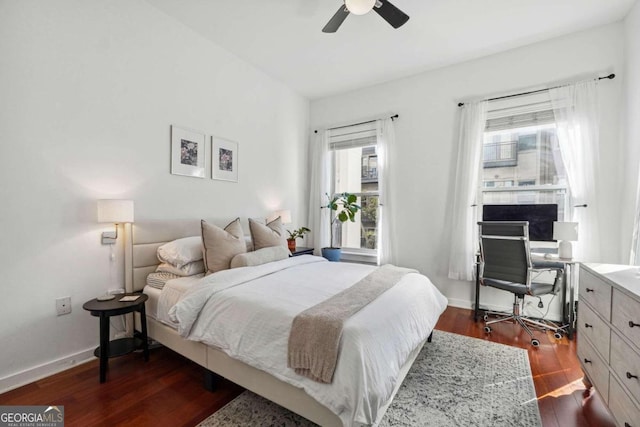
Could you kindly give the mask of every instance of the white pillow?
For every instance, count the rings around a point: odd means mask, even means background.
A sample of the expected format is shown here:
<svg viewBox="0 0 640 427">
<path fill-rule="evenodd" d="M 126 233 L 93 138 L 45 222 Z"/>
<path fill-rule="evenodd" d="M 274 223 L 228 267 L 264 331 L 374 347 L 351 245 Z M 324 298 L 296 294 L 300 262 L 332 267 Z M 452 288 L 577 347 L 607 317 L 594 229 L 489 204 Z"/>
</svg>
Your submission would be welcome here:
<svg viewBox="0 0 640 427">
<path fill-rule="evenodd" d="M 171 274 L 183 277 L 204 273 L 205 269 L 203 260 L 199 260 L 187 264 L 181 267 L 177 267 L 171 264 L 167 263 L 160 263 L 156 269 L 156 272 L 172 273 Z"/>
<path fill-rule="evenodd" d="M 239 254 L 235 255 L 231 260 L 230 267 L 234 268 L 259 265 L 288 258 L 290 254 L 289 250 L 283 246 L 273 246 L 264 248 L 251 252 Z"/>
<path fill-rule="evenodd" d="M 203 258 L 202 240 L 200 236 L 194 236 L 179 239 L 169 242 L 159 247 L 157 251 L 157 257 L 161 262 L 170 264 L 180 268 L 190 263 L 204 259 Z"/>
</svg>

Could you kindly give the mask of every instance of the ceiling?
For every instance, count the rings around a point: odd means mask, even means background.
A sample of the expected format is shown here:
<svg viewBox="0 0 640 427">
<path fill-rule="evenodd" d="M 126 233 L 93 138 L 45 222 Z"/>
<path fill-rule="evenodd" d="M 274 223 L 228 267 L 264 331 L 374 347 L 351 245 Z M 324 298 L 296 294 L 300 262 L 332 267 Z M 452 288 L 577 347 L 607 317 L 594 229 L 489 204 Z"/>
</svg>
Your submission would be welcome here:
<svg viewBox="0 0 640 427">
<path fill-rule="evenodd" d="M 341 0 L 145 0 L 184 24 L 196 32 L 290 87 L 307 98 L 314 99 L 388 81 L 444 66 L 476 58 L 617 21 L 623 19 L 636 0 L 393 0 L 393 4 L 409 15 L 411 19 L 403 26 L 395 30 L 373 11 L 363 16 L 349 15 L 336 34 L 325 34 L 320 31 L 342 4 Z"/>
</svg>

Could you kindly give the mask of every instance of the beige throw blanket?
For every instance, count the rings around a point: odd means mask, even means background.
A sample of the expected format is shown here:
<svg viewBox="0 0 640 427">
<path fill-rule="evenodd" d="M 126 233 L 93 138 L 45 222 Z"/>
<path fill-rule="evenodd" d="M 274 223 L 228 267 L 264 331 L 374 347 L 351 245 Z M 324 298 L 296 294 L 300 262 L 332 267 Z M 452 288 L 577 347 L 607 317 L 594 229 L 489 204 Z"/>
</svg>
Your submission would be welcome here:
<svg viewBox="0 0 640 427">
<path fill-rule="evenodd" d="M 378 268 L 355 284 L 330 298 L 298 314 L 293 321 L 288 344 L 288 367 L 293 368 L 297 374 L 302 375 L 322 383 L 331 383 L 338 358 L 339 345 L 344 322 L 383 293 L 398 283 L 403 276 L 409 273 L 417 273 L 416 270 L 398 267 L 391 265 L 385 265 Z"/>
</svg>

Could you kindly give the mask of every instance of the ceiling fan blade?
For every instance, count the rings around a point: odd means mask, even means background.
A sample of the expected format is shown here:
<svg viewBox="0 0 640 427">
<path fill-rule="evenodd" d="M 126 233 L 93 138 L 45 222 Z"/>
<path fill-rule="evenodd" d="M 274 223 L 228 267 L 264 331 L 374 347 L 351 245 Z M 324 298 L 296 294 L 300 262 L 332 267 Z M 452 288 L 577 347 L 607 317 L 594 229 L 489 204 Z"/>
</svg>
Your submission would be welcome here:
<svg viewBox="0 0 640 427">
<path fill-rule="evenodd" d="M 404 24 L 409 20 L 409 16 L 407 15 L 388 1 L 386 0 L 379 0 L 373 10 L 380 15 L 384 19 L 394 28 L 398 28 Z"/>
<path fill-rule="evenodd" d="M 344 21 L 349 14 L 349 12 L 343 4 L 334 15 L 325 26 L 322 30 L 322 32 L 329 33 L 335 33 Z"/>
</svg>

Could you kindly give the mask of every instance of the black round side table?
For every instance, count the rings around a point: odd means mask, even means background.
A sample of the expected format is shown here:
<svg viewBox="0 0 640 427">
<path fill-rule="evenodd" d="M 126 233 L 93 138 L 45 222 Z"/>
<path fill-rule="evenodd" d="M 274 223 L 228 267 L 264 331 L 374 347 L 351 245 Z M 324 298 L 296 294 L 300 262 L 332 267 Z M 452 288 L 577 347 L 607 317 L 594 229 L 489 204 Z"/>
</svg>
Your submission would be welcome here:
<svg viewBox="0 0 640 427">
<path fill-rule="evenodd" d="M 108 368 L 108 358 L 124 355 L 142 347 L 145 361 L 149 359 L 145 305 L 145 302 L 149 299 L 147 295 L 142 293 L 138 294 L 126 293 L 128 294 L 117 294 L 114 299 L 106 301 L 101 301 L 93 299 L 83 304 L 83 308 L 100 319 L 100 346 L 94 351 L 94 355 L 100 358 L 100 383 L 106 382 L 106 372 Z M 140 333 L 134 331 L 134 337 L 123 338 L 109 341 L 109 317 L 135 312 L 136 311 L 140 313 L 141 321 L 141 329 Z M 135 301 L 123 302 L 119 300 L 125 296 L 135 296 L 139 297 Z"/>
</svg>

